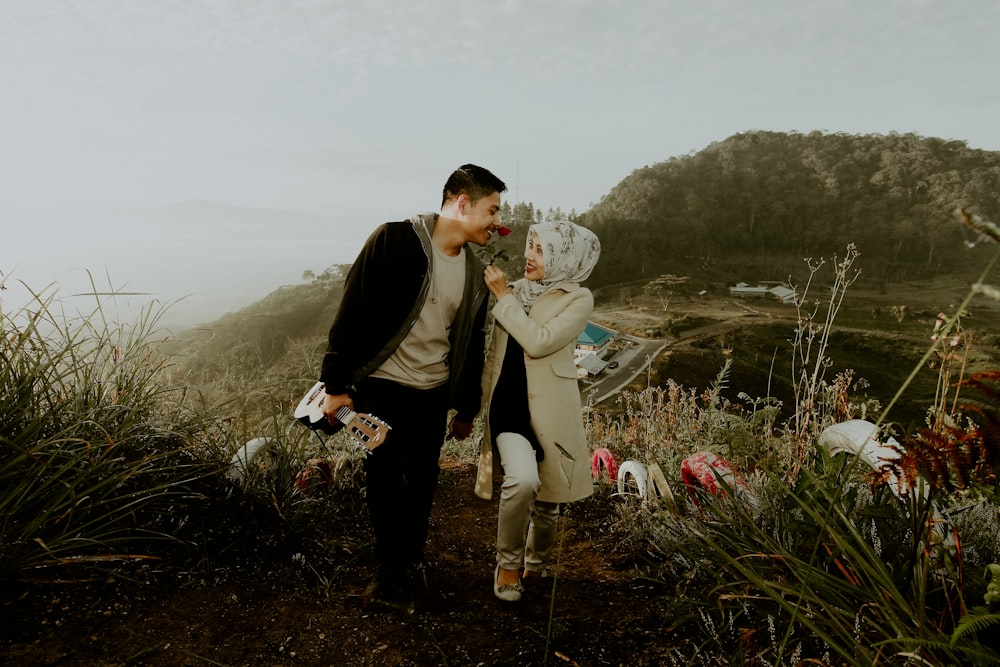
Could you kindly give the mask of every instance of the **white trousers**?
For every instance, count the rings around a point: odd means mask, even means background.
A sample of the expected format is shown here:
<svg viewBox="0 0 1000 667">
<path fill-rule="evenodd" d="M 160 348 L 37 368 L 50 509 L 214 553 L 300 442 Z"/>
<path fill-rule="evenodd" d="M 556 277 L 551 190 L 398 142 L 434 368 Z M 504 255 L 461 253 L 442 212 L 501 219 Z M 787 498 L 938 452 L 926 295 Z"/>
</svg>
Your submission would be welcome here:
<svg viewBox="0 0 1000 667">
<path fill-rule="evenodd" d="M 506 432 L 498 435 L 496 440 L 504 473 L 500 493 L 497 540 L 497 562 L 503 568 L 513 570 L 523 566 L 525 570 L 540 573 L 544 571 L 556 539 L 556 526 L 559 513 L 559 504 L 536 500 L 540 485 L 535 453 L 529 441 L 519 434 Z"/>
</svg>

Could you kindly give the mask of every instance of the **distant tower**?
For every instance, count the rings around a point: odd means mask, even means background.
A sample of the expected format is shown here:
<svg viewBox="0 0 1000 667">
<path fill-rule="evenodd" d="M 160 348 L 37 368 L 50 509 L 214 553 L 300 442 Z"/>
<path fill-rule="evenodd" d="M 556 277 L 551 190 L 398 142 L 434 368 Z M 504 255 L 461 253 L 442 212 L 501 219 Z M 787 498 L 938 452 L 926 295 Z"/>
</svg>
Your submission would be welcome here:
<svg viewBox="0 0 1000 667">
<path fill-rule="evenodd" d="M 517 226 L 518 221 L 517 218 L 517 206 L 520 202 L 519 195 L 519 161 L 517 159 L 515 169 L 515 201 L 514 210 L 514 226 Z"/>
</svg>

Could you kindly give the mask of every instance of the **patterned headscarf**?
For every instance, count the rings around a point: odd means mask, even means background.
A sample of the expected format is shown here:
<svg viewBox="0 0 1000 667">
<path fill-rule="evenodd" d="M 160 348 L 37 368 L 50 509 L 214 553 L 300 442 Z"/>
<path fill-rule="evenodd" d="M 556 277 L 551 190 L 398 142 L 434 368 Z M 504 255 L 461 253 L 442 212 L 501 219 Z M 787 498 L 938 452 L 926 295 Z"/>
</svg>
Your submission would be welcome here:
<svg viewBox="0 0 1000 667">
<path fill-rule="evenodd" d="M 518 297 L 526 312 L 530 310 L 535 300 L 557 283 L 568 282 L 581 283 L 590 275 L 600 257 L 601 247 L 599 239 L 591 230 L 568 221 L 552 221 L 530 225 L 528 232 L 528 243 L 533 233 L 537 234 L 544 259 L 544 275 L 541 281 L 523 280 Z"/>
</svg>

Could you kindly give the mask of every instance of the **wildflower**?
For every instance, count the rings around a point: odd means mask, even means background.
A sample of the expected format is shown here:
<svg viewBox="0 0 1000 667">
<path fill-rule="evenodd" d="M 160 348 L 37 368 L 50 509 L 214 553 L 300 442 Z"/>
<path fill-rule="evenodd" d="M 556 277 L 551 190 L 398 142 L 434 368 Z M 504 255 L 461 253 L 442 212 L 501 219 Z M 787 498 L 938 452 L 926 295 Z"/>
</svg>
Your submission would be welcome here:
<svg viewBox="0 0 1000 667">
<path fill-rule="evenodd" d="M 877 555 L 881 556 L 882 550 L 882 545 L 881 540 L 878 534 L 878 528 L 873 518 L 871 525 L 871 542 L 874 550 Z"/>
</svg>

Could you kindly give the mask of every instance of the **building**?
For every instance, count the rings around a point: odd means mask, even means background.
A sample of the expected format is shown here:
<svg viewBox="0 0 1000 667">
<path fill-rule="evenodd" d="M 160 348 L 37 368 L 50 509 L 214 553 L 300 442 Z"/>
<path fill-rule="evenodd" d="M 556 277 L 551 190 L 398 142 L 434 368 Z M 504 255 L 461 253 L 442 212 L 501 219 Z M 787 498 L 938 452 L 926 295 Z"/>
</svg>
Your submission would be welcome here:
<svg viewBox="0 0 1000 667">
<path fill-rule="evenodd" d="M 574 361 L 577 367 L 578 378 L 583 379 L 597 377 L 609 364 L 602 358 L 615 338 L 616 331 L 601 326 L 589 320 L 584 330 L 578 337 L 574 353 Z"/>
<path fill-rule="evenodd" d="M 764 284 L 759 284 L 756 286 L 752 286 L 744 282 L 740 282 L 733 286 L 729 286 L 729 293 L 733 296 L 748 296 L 752 297 L 765 296 L 769 288 Z"/>
<path fill-rule="evenodd" d="M 596 378 L 606 367 L 607 362 L 601 359 L 597 354 L 591 353 L 587 353 L 580 356 L 577 356 L 575 360 L 577 369 L 578 379 Z"/>
<path fill-rule="evenodd" d="M 589 320 L 584 330 L 578 337 L 576 348 L 577 354 L 584 353 L 591 353 L 599 355 L 605 351 L 614 339 L 615 331 L 601 326 Z"/>
<path fill-rule="evenodd" d="M 768 293 L 775 297 L 783 304 L 794 304 L 797 298 L 797 294 L 794 290 L 782 285 L 780 286 L 775 286 L 768 290 Z"/>
<path fill-rule="evenodd" d="M 771 296 L 785 304 L 790 304 L 794 303 L 797 297 L 795 290 L 789 288 L 785 283 L 776 282 L 760 281 L 756 286 L 752 286 L 745 282 L 741 282 L 729 287 L 729 292 L 731 296 L 746 297 L 762 297 Z"/>
</svg>

